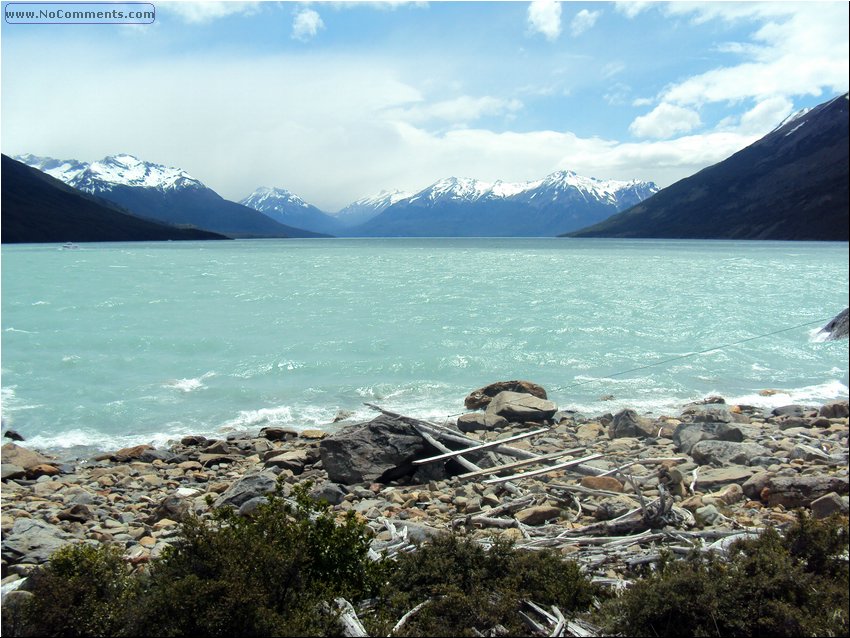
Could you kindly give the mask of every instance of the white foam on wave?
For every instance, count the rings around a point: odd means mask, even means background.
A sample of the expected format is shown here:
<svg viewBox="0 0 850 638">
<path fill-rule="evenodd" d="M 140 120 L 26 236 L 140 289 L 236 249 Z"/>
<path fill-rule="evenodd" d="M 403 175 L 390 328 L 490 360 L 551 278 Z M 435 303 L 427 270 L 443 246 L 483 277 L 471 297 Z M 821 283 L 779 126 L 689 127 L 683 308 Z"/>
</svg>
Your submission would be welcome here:
<svg viewBox="0 0 850 638">
<path fill-rule="evenodd" d="M 727 403 L 751 405 L 763 408 L 774 408 L 790 404 L 821 404 L 826 402 L 848 398 L 848 386 L 840 380 L 835 379 L 824 383 L 787 390 L 777 390 L 769 396 L 764 396 L 758 393 L 747 394 L 733 397 L 726 397 Z"/>
<path fill-rule="evenodd" d="M 189 393 L 201 389 L 205 389 L 207 386 L 203 383 L 207 379 L 216 375 L 212 371 L 206 373 L 200 377 L 179 379 L 168 382 L 163 387 L 171 388 L 184 393 Z"/>
<path fill-rule="evenodd" d="M 826 342 L 831 334 L 827 332 L 820 327 L 813 329 L 809 331 L 809 341 L 813 343 L 819 343 Z"/>
</svg>

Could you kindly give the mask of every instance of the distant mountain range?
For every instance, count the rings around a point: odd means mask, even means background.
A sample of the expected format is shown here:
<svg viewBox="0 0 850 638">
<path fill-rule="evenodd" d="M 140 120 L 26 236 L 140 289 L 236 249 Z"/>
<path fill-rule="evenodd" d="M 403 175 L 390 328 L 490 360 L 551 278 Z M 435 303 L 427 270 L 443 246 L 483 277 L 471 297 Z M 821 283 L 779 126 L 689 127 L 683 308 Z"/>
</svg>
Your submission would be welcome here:
<svg viewBox="0 0 850 638">
<path fill-rule="evenodd" d="M 323 213 L 284 189 L 260 188 L 242 202 L 284 223 L 314 230 L 348 236 L 549 236 L 594 223 L 643 200 L 659 190 L 653 183 L 635 180 L 626 182 L 582 177 L 571 171 L 561 171 L 538 180 L 523 183 L 485 182 L 473 179 L 452 177 L 441 180 L 416 193 L 386 192 L 354 202 L 333 216 Z"/>
<path fill-rule="evenodd" d="M 661 190 L 652 197 L 600 223 L 569 234 L 573 237 L 693 238 L 728 239 L 821 240 L 848 241 L 850 162 L 848 158 L 848 93 L 808 110 L 802 111 L 787 119 L 769 134 L 725 160 Z"/>
<path fill-rule="evenodd" d="M 21 243 L 183 240 L 226 239 L 221 235 L 198 229 L 178 228 L 136 216 L 112 203 L 77 190 L 40 171 L 2 155 L 2 179 L 0 205 L 2 212 L 2 243 Z"/>
<path fill-rule="evenodd" d="M 61 160 L 31 155 L 18 156 L 14 158 L 57 179 L 76 189 L 112 202 L 135 214 L 173 225 L 189 225 L 233 237 L 315 237 L 321 234 L 281 224 L 251 208 L 226 200 L 184 171 L 141 160 L 133 155 L 123 154 L 108 157 L 90 164 L 74 160 Z"/>
<path fill-rule="evenodd" d="M 388 206 L 377 215 L 350 230 L 351 234 L 371 236 L 551 236 L 592 224 L 647 198 L 658 190 L 654 183 L 635 180 L 626 182 L 582 177 L 571 171 L 559 171 L 541 179 L 522 183 L 496 182 L 490 183 L 473 179 L 452 177 L 441 180 L 413 195 L 403 198 Z"/>
<path fill-rule="evenodd" d="M 846 94 L 810 110 L 797 113 L 759 141 L 719 163 L 660 191 L 653 182 L 602 180 L 563 170 L 533 181 L 516 183 L 447 177 L 418 192 L 387 191 L 358 200 L 334 214 L 324 212 L 286 189 L 262 187 L 238 203 L 226 200 L 181 169 L 154 164 L 123 153 L 92 163 L 26 155 L 16 158 L 82 192 L 104 199 L 138 216 L 170 224 L 198 227 L 233 237 L 404 236 L 536 236 L 710 238 L 735 239 L 848 239 L 848 99 Z"/>
</svg>

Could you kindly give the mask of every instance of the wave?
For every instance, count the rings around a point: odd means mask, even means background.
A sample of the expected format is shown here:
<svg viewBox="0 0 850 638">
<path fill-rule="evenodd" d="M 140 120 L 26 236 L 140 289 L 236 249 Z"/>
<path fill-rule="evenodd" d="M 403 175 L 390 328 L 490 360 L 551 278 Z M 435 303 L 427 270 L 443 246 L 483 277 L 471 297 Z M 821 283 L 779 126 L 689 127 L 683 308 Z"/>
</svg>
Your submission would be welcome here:
<svg viewBox="0 0 850 638">
<path fill-rule="evenodd" d="M 184 393 L 190 393 L 207 387 L 203 382 L 207 379 L 215 376 L 215 372 L 210 371 L 199 377 L 179 379 L 168 382 L 163 387 L 174 389 Z"/>
</svg>

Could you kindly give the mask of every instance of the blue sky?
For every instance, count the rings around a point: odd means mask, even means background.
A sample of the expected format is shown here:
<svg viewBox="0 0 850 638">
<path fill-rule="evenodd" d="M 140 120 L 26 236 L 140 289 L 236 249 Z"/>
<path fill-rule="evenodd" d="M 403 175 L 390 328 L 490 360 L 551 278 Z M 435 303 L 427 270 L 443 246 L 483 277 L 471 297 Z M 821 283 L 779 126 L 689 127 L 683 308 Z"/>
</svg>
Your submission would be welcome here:
<svg viewBox="0 0 850 638">
<path fill-rule="evenodd" d="M 31 153 L 92 161 L 120 151 L 186 170 L 229 199 L 241 199 L 260 185 L 284 187 L 329 212 L 383 189 L 418 190 L 447 175 L 524 182 L 564 168 L 597 178 L 650 179 L 664 187 L 728 156 L 770 131 L 787 115 L 848 91 L 848 2 L 546 2 L 260 2 L 154 3 L 157 13 L 154 25 L 1 25 L 2 80 L 0 98 L 0 145 L 6 154 Z"/>
</svg>

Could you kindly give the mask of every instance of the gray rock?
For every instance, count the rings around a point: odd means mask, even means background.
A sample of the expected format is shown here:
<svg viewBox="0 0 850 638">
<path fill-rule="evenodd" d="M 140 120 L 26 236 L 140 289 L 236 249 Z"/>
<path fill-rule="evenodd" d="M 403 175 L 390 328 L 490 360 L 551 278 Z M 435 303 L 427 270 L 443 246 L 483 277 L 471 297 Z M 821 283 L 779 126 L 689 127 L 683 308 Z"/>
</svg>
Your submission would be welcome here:
<svg viewBox="0 0 850 638">
<path fill-rule="evenodd" d="M 598 520 L 610 520 L 616 518 L 625 514 L 638 506 L 636 501 L 627 496 L 623 495 L 621 496 L 614 496 L 606 497 L 600 500 L 594 513 L 594 517 Z"/>
<path fill-rule="evenodd" d="M 503 391 L 508 391 L 520 393 L 530 394 L 542 399 L 548 399 L 546 391 L 540 386 L 529 381 L 513 380 L 507 381 L 497 382 L 476 390 L 469 394 L 465 399 L 465 405 L 467 409 L 475 409 L 486 408 L 493 398 Z"/>
<path fill-rule="evenodd" d="M 801 459 L 808 462 L 815 461 L 830 461 L 830 455 L 815 447 L 803 444 L 798 444 L 790 451 L 789 458 L 792 459 Z"/>
<path fill-rule="evenodd" d="M 256 496 L 242 503 L 238 511 L 238 515 L 244 517 L 248 517 L 252 516 L 258 507 L 263 504 L 268 502 L 268 498 L 265 496 Z"/>
<path fill-rule="evenodd" d="M 10 429 L 3 433 L 3 437 L 8 438 L 14 441 L 25 441 L 24 437 L 19 433 L 14 430 Z"/>
<path fill-rule="evenodd" d="M 457 420 L 457 426 L 460 431 L 464 432 L 468 432 L 484 430 L 486 431 L 507 426 L 509 422 L 505 417 L 486 413 L 476 412 L 461 415 Z"/>
<path fill-rule="evenodd" d="M 812 417 L 817 415 L 817 409 L 810 407 L 793 404 L 774 408 L 771 412 L 771 414 L 776 417 L 794 417 L 798 418 L 807 417 Z"/>
<path fill-rule="evenodd" d="M 538 421 L 545 421 L 551 418 L 558 410 L 556 404 L 550 401 L 528 394 L 506 391 L 502 391 L 492 399 L 486 409 L 486 414 L 501 416 L 513 422 Z"/>
<path fill-rule="evenodd" d="M 560 519 L 561 512 L 559 508 L 547 505 L 540 505 L 523 509 L 515 513 L 516 520 L 526 525 L 542 525 L 548 521 Z"/>
<path fill-rule="evenodd" d="M 744 435 L 740 428 L 731 425 L 727 423 L 682 423 L 674 430 L 672 439 L 678 450 L 689 455 L 694 445 L 703 440 L 715 440 L 735 442 L 740 442 L 744 441 Z"/>
<path fill-rule="evenodd" d="M 330 481 L 347 485 L 373 481 L 386 482 L 414 472 L 413 460 L 429 455 L 432 449 L 411 425 L 380 415 L 368 423 L 354 425 L 322 440 L 319 445 L 321 461 Z"/>
<path fill-rule="evenodd" d="M 0 633 L 10 636 L 19 636 L 24 635 L 23 630 L 25 623 L 24 613 L 26 604 L 35 596 L 31 592 L 17 589 L 4 594 L 2 601 L 2 629 Z"/>
<path fill-rule="evenodd" d="M 695 444 L 691 449 L 690 454 L 696 462 L 702 465 L 712 465 L 718 467 L 730 465 L 749 465 L 751 458 L 769 455 L 770 451 L 766 448 L 756 443 L 748 442 L 736 442 L 716 440 L 704 440 Z"/>
<path fill-rule="evenodd" d="M 611 438 L 624 438 L 629 437 L 644 438 L 656 436 L 657 430 L 654 424 L 650 419 L 639 417 L 634 410 L 626 409 L 615 414 L 608 428 L 608 436 Z"/>
<path fill-rule="evenodd" d="M 217 507 L 228 505 L 238 508 L 244 503 L 253 498 L 264 495 L 275 490 L 276 486 L 276 476 L 270 472 L 263 472 L 249 475 L 248 475 L 237 481 L 221 494 L 214 504 Z"/>
<path fill-rule="evenodd" d="M 819 411 L 819 416 L 827 418 L 845 418 L 850 416 L 850 407 L 848 407 L 848 401 L 835 401 L 824 404 Z"/>
<path fill-rule="evenodd" d="M 309 495 L 318 500 L 323 500 L 327 502 L 331 505 L 339 505 L 344 499 L 348 492 L 341 486 L 332 482 L 325 482 L 325 483 L 312 489 Z"/>
<path fill-rule="evenodd" d="M 47 562 L 52 553 L 73 540 L 73 536 L 56 527 L 38 519 L 30 518 L 18 518 L 9 533 L 4 537 L 2 547 L 2 558 L 11 563 L 17 563 L 22 562 L 39 564 Z"/>
<path fill-rule="evenodd" d="M 277 451 L 277 454 L 272 455 L 264 462 L 267 467 L 272 466 L 290 470 L 296 475 L 302 474 L 306 465 L 314 464 L 319 458 L 319 451 L 314 448 L 307 448 L 283 452 Z"/>
<path fill-rule="evenodd" d="M 848 477 L 821 475 L 796 475 L 792 476 L 775 476 L 768 481 L 765 490 L 768 506 L 782 505 L 787 508 L 809 507 L 813 501 L 832 492 L 842 495 L 848 493 Z"/>
<path fill-rule="evenodd" d="M 848 513 L 848 507 L 847 496 L 841 497 L 836 492 L 831 492 L 811 502 L 811 509 L 813 517 L 817 519 L 822 519 L 836 513 Z"/>
<path fill-rule="evenodd" d="M 684 409 L 681 414 L 681 420 L 696 423 L 730 423 L 735 421 L 735 416 L 730 409 L 725 403 L 715 403 L 711 403 L 691 404 Z"/>
<path fill-rule="evenodd" d="M 4 481 L 25 478 L 26 474 L 26 470 L 21 466 L 11 463 L 2 463 L 0 466 L 0 480 Z"/>
<path fill-rule="evenodd" d="M 827 333 L 827 340 L 836 340 L 844 338 L 848 338 L 848 334 L 850 334 L 850 308 L 846 308 L 837 315 L 821 329 L 821 333 Z"/>
<path fill-rule="evenodd" d="M 774 475 L 769 472 L 758 472 L 745 481 L 742 486 L 743 491 L 746 496 L 753 500 L 760 500 L 762 491 L 766 487 L 768 482 Z"/>
</svg>

